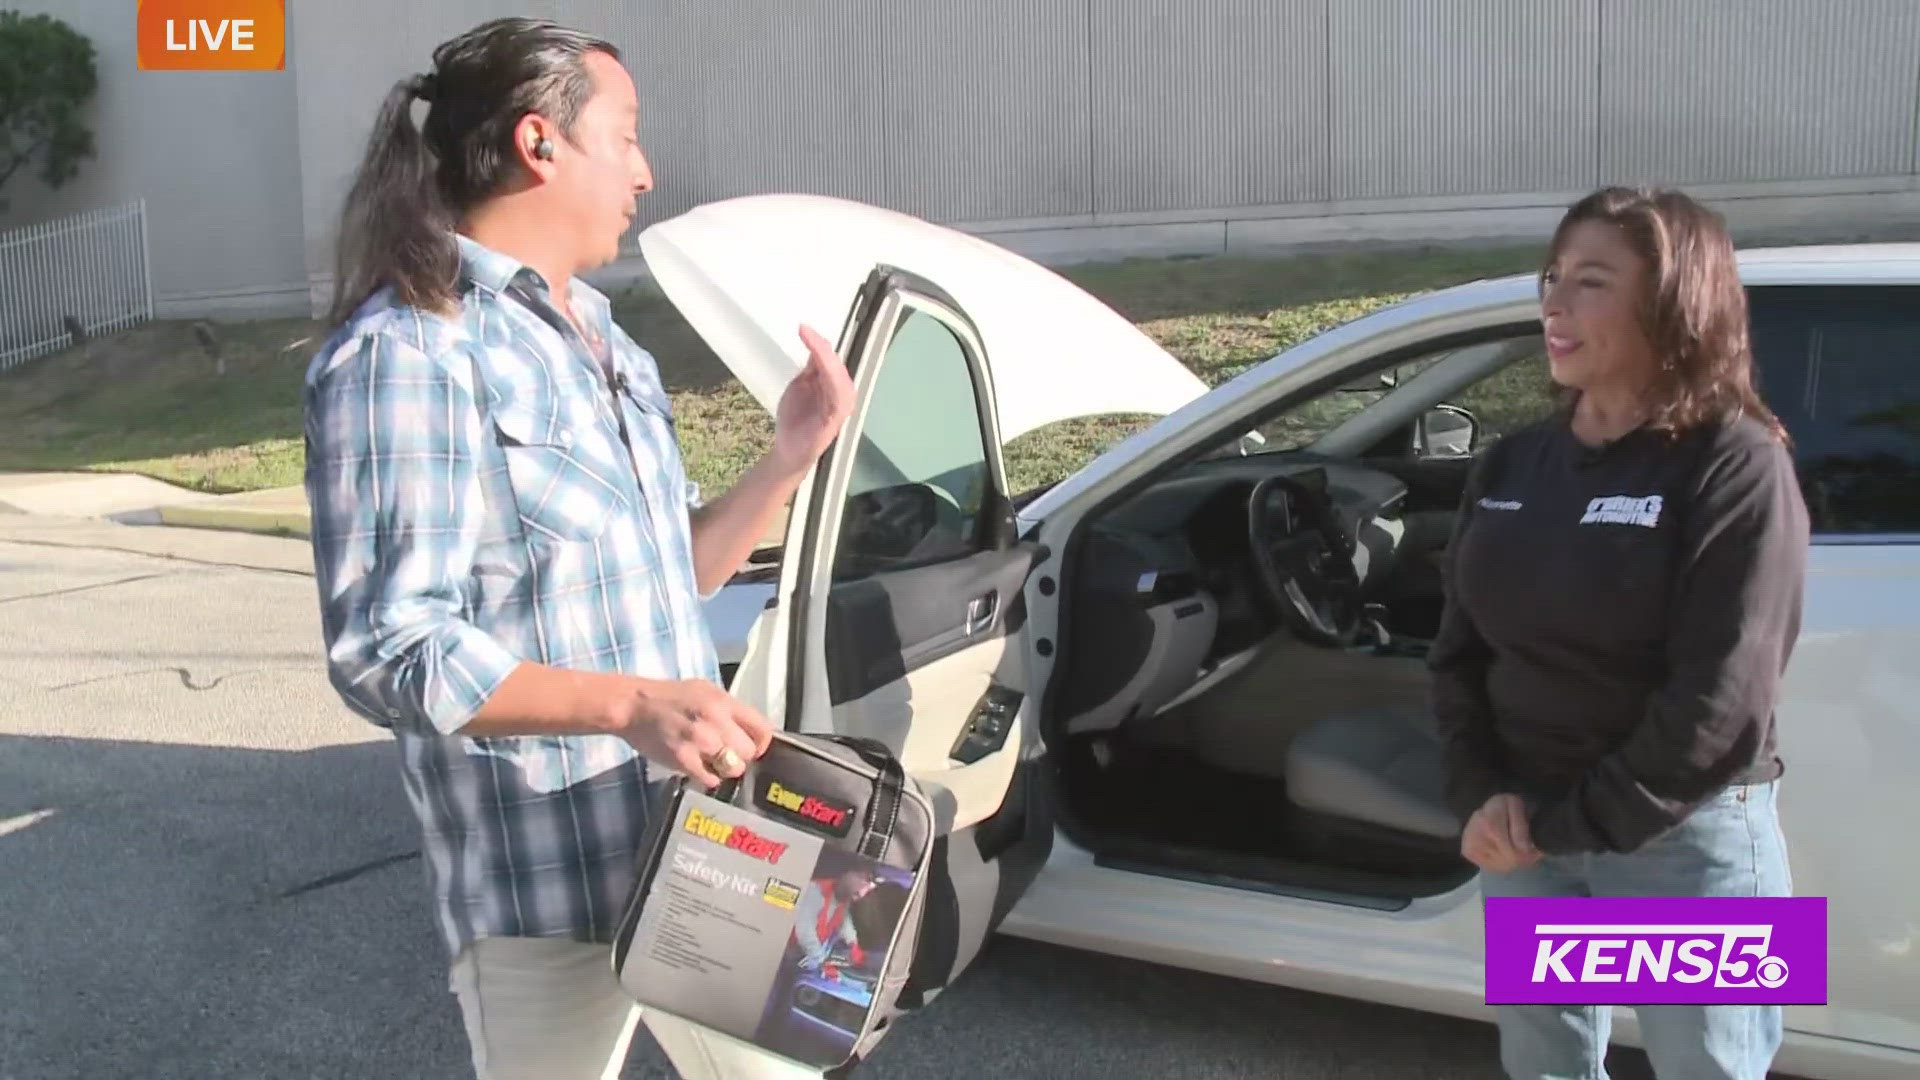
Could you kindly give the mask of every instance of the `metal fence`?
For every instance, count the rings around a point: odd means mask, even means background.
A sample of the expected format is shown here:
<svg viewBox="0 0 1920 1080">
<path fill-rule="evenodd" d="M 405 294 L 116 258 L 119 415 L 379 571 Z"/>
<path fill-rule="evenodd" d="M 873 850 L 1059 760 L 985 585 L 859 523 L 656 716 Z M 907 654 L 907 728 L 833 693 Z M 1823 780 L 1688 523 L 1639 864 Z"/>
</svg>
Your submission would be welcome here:
<svg viewBox="0 0 1920 1080">
<path fill-rule="evenodd" d="M 154 317 L 145 204 L 143 200 L 117 207 L 100 209 L 0 234 L 0 372 L 75 343 L 75 328 L 87 336 L 129 328 Z"/>
</svg>

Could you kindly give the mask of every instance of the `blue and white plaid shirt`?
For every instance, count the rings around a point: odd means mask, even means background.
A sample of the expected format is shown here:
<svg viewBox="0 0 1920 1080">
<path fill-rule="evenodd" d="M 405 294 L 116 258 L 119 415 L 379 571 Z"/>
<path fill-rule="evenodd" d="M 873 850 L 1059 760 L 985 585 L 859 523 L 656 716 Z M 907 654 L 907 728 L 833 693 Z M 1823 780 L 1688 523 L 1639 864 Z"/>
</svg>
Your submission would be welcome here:
<svg viewBox="0 0 1920 1080">
<path fill-rule="evenodd" d="M 613 324 L 605 296 L 576 280 L 569 291 L 571 309 L 597 340 L 584 339 L 548 301 L 548 285 L 533 269 L 461 236 L 463 312 L 452 320 L 402 306 L 385 290 L 368 300 L 314 357 L 305 384 L 307 485 L 329 678 L 348 705 L 396 737 L 408 796 L 419 817 L 444 940 L 454 955 L 483 936 L 544 936 L 609 941 L 632 880 L 648 810 L 647 767 L 624 740 L 609 736 L 470 739 L 457 734 L 519 661 L 665 679 L 718 679 L 717 658 L 703 617 L 691 552 L 690 509 L 695 497 L 677 447 L 669 404 L 653 359 Z"/>
</svg>

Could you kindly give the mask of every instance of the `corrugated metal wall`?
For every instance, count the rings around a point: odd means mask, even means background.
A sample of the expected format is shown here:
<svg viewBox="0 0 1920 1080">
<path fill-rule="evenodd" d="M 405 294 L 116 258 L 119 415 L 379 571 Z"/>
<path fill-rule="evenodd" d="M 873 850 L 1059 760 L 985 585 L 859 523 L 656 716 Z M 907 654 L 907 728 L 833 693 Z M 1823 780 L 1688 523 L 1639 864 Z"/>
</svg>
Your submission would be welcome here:
<svg viewBox="0 0 1920 1080">
<path fill-rule="evenodd" d="M 980 229 L 1148 225 L 1196 236 L 1186 223 L 1252 222 L 1375 210 L 1452 211 L 1550 201 L 1616 178 L 1805 189 L 1806 183 L 1863 178 L 1881 190 L 1920 190 L 1920 0 L 1274 0 L 983 0 L 936 4 L 858 0 L 802 5 L 770 0 L 333 0 L 290 4 L 290 69 L 282 74 L 136 72 L 131 9 L 111 0 L 26 0 L 27 9 L 56 10 L 92 36 L 101 52 L 100 155 L 69 188 L 49 194 L 29 180 L 14 186 L 12 224 L 144 196 L 152 209 L 155 285 L 163 307 L 247 308 L 328 276 L 335 216 L 380 99 L 395 80 L 425 68 L 434 44 L 496 14 L 545 14 L 612 38 L 626 50 L 646 105 L 642 133 L 660 185 L 642 211 L 652 221 L 705 201 L 758 190 L 802 190 L 845 195 Z"/>
<path fill-rule="evenodd" d="M 1553 191 L 1586 186 L 1596 175 L 1597 4 L 1590 2 L 1541 3 L 1537 0 L 1356 0 L 1333 4 L 1329 46 L 1332 91 L 1326 114 L 1331 141 L 1333 197 L 1350 199 Z"/>
<path fill-rule="evenodd" d="M 395 80 L 424 69 L 437 42 L 496 14 L 544 14 L 611 37 L 625 49 L 645 100 L 642 131 L 660 186 L 642 205 L 646 221 L 733 194 L 781 189 L 843 194 L 991 233 L 1139 226 L 1141 238 L 1307 235 L 1299 225 L 1348 215 L 1449 213 L 1463 230 L 1504 207 L 1544 207 L 1610 179 L 1749 185 L 1743 192 L 1807 194 L 1840 180 L 1858 209 L 1861 193 L 1920 192 L 1920 0 L 1230 0 L 969 0 L 965 3 L 744 0 L 303 0 L 290 4 L 290 69 L 283 73 L 137 73 L 132 64 L 132 6 L 103 0 L 28 0 L 78 20 L 102 48 L 101 152 L 76 185 L 52 197 L 22 185 L 10 223 L 145 196 L 154 214 L 154 265 L 160 298 L 249 297 L 327 277 L 338 206 L 380 100 Z"/>
<path fill-rule="evenodd" d="M 1320 3 L 1276 3 L 1256 0 L 1111 0 L 1086 5 L 1082 15 L 1091 43 L 1093 73 L 1081 108 L 1092 116 L 1092 202 L 1073 212 L 1103 214 L 1201 210 L 1328 199 L 1326 6 Z"/>
<path fill-rule="evenodd" d="M 1920 4 L 1910 0 L 1849 0 L 1844 5 L 1814 0 L 1721 1 L 1680 4 L 1651 0 L 1606 0 L 1601 5 L 1601 168 L 1608 175 L 1657 176 L 1684 183 L 1817 179 L 1902 173 L 1913 168 L 1916 104 L 1920 96 Z"/>
<path fill-rule="evenodd" d="M 714 198 L 775 189 L 845 194 L 944 221 L 980 226 L 1193 221 L 1326 204 L 1576 192 L 1610 178 L 1657 178 L 1689 183 L 1901 176 L 1914 171 L 1920 84 L 1920 2 L 1859 0 L 1842 17 L 1826 0 L 1556 0 L 978 0 L 965 4 L 661 0 L 555 0 L 530 6 L 427 0 L 402 5 L 340 0 L 302 8 L 296 32 L 310 231 L 330 221 L 359 138 L 385 85 L 423 66 L 434 42 L 505 10 L 549 15 L 611 37 L 625 49 L 644 98 L 643 136 L 660 185 L 642 208 L 651 221 Z"/>
</svg>

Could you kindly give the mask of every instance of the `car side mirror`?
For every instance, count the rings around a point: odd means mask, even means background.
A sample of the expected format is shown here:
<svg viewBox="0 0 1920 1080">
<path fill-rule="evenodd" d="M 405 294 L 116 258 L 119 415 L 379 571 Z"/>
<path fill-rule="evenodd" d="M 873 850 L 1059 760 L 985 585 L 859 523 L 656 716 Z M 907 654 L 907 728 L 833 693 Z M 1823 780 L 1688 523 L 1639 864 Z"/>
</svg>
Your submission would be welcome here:
<svg viewBox="0 0 1920 1080">
<path fill-rule="evenodd" d="M 1479 445 L 1480 423 L 1473 413 L 1457 405 L 1441 404 L 1424 413 L 1415 429 L 1415 455 L 1420 458 L 1445 458 L 1470 456 Z"/>
<path fill-rule="evenodd" d="M 901 559 L 908 557 L 934 531 L 939 521 L 937 497 L 929 485 L 909 483 L 865 492 L 849 498 L 842 526 L 842 547 L 868 558 Z"/>
</svg>

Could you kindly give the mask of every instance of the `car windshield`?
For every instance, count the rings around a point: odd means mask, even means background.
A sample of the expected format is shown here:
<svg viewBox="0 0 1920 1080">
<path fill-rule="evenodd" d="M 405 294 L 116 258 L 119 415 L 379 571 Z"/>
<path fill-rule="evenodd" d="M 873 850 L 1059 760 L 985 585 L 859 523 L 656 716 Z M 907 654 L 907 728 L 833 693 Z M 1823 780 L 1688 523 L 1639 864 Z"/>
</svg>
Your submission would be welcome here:
<svg viewBox="0 0 1920 1080">
<path fill-rule="evenodd" d="M 1309 399 L 1267 419 L 1247 433 L 1238 433 L 1219 444 L 1207 453 L 1207 457 L 1234 456 L 1245 454 L 1298 451 L 1313 444 L 1326 434 L 1378 402 L 1440 358 L 1435 356 L 1417 359 L 1352 381 L 1317 397 Z"/>
<path fill-rule="evenodd" d="M 1153 415 L 1127 413 L 1080 417 L 1054 422 L 1022 435 L 1005 444 L 1003 452 L 1008 487 L 1016 507 L 1023 506 L 1080 469 L 1126 438 L 1150 426 L 1161 418 Z"/>
<path fill-rule="evenodd" d="M 1226 456 L 1303 450 L 1408 384 L 1432 366 L 1459 356 L 1464 362 L 1497 349 L 1500 365 L 1433 403 L 1470 411 L 1482 441 L 1490 441 L 1547 414 L 1554 406 L 1556 392 L 1539 335 L 1533 334 L 1516 339 L 1503 339 L 1435 352 L 1355 380 L 1266 418 L 1254 429 L 1257 439 L 1242 431 L 1223 439 L 1207 456 Z"/>
</svg>

